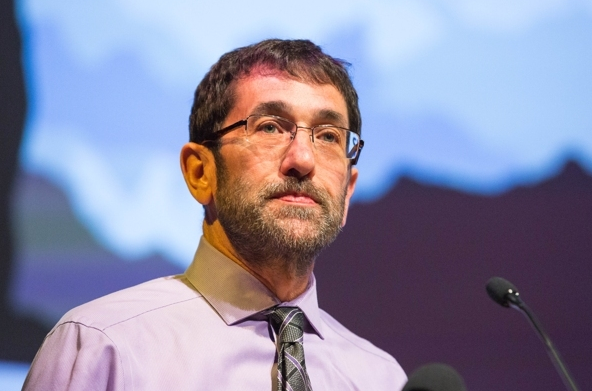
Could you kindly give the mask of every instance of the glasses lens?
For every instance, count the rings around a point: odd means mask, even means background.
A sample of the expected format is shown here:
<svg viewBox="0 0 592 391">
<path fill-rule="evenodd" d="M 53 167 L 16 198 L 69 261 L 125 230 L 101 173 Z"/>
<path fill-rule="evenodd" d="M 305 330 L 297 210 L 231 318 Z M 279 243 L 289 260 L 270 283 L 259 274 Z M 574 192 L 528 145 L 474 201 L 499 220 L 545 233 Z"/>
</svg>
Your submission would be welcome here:
<svg viewBox="0 0 592 391">
<path fill-rule="evenodd" d="M 314 128 L 315 141 L 314 142 L 317 149 L 326 154 L 330 154 L 334 156 L 343 158 L 347 143 L 347 131 L 330 125 L 321 125 Z"/>
<path fill-rule="evenodd" d="M 288 144 L 295 127 L 295 125 L 291 122 L 278 117 L 270 116 L 265 116 L 253 115 L 248 118 L 246 130 L 247 135 L 252 142 L 264 145 L 273 145 L 280 146 L 284 144 Z"/>
<path fill-rule="evenodd" d="M 357 155 L 359 148 L 360 140 L 360 136 L 357 134 L 351 131 L 347 131 L 347 138 L 345 148 L 346 157 L 350 159 L 354 159 Z"/>
<path fill-rule="evenodd" d="M 251 115 L 247 120 L 246 133 L 249 140 L 254 144 L 264 147 L 270 148 L 287 146 L 291 141 L 296 132 L 297 125 L 290 121 L 279 117 L 268 115 Z M 342 158 L 355 159 L 358 152 L 360 141 L 360 137 L 355 133 L 348 130 L 329 125 L 319 125 L 314 128 L 314 145 L 315 149 L 328 158 Z M 308 127 L 304 129 L 300 128 L 301 131 L 307 131 Z"/>
</svg>

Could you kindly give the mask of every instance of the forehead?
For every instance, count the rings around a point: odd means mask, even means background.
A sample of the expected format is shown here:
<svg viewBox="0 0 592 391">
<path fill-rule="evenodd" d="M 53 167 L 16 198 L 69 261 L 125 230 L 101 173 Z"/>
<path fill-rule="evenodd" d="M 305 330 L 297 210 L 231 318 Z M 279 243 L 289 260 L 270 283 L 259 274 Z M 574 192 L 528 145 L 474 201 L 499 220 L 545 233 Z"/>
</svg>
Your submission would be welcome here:
<svg viewBox="0 0 592 391">
<path fill-rule="evenodd" d="M 252 114 L 271 114 L 285 116 L 296 121 L 318 121 L 324 118 L 339 121 L 341 126 L 348 126 L 347 106 L 345 100 L 336 87 L 330 84 L 317 84 L 290 77 L 281 73 L 273 73 L 271 74 L 252 74 L 237 80 L 234 91 L 235 95 L 235 104 L 229 115 L 229 119 L 240 119 Z"/>
</svg>

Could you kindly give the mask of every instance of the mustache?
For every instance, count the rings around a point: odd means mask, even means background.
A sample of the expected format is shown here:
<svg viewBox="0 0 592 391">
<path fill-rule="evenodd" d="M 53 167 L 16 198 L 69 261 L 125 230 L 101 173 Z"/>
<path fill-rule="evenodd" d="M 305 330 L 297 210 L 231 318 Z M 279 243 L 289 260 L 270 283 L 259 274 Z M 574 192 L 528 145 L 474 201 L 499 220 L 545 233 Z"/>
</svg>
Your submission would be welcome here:
<svg viewBox="0 0 592 391">
<path fill-rule="evenodd" d="M 326 191 L 315 186 L 310 179 L 303 180 L 293 177 L 288 177 L 283 182 L 271 183 L 264 186 L 260 193 L 260 197 L 266 200 L 276 198 L 284 194 L 294 193 L 305 194 L 313 199 L 314 201 L 322 206 L 328 203 L 330 198 Z"/>
</svg>

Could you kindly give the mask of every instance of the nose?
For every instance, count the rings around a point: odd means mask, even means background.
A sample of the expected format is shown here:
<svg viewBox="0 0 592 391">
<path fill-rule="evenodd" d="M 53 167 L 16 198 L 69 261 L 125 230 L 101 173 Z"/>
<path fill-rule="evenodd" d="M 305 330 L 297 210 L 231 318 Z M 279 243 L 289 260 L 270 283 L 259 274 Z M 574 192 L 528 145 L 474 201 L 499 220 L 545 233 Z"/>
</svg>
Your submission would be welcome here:
<svg viewBox="0 0 592 391">
<path fill-rule="evenodd" d="M 315 158 L 314 145 L 312 141 L 310 130 L 301 128 L 298 128 L 286 150 L 282 160 L 280 170 L 283 175 L 296 177 L 300 179 L 305 177 L 314 175 L 315 165 Z"/>
</svg>

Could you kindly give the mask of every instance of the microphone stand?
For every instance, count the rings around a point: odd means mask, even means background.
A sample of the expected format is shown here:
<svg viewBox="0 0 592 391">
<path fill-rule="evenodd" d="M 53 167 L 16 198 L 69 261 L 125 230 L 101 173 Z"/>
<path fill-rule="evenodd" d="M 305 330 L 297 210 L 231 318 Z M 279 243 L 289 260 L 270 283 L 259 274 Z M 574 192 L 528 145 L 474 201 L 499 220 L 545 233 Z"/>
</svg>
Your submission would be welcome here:
<svg viewBox="0 0 592 391">
<path fill-rule="evenodd" d="M 579 391 L 579 390 L 573 378 L 569 372 L 566 365 L 555 348 L 551 340 L 534 314 L 530 309 L 520 298 L 517 292 L 514 291 L 507 294 L 508 304 L 513 308 L 521 312 L 526 316 L 544 344 L 551 359 L 557 371 L 560 375 L 567 389 L 574 391 Z"/>
</svg>

